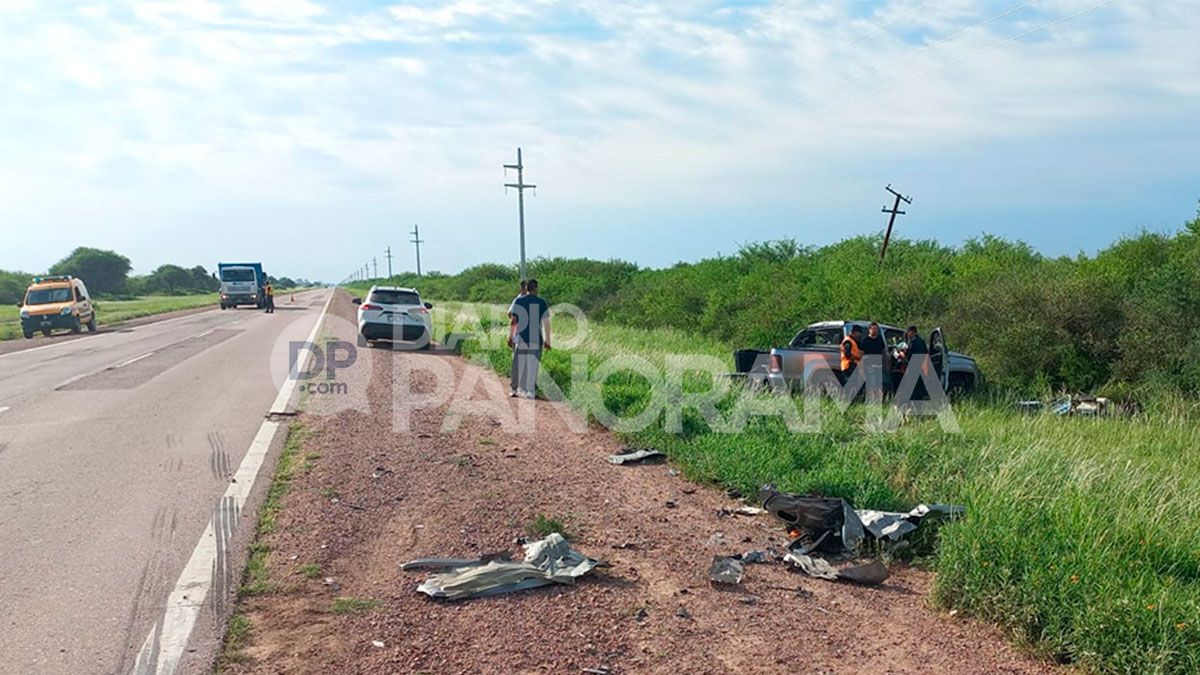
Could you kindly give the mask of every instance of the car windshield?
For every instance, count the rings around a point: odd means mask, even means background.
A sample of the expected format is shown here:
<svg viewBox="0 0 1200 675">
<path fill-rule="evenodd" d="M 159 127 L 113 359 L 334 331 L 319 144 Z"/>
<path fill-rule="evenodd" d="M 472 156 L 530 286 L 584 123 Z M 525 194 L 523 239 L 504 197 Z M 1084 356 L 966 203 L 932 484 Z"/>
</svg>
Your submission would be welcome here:
<svg viewBox="0 0 1200 675">
<path fill-rule="evenodd" d="M 227 268 L 221 270 L 221 281 L 232 282 L 255 281 L 255 273 L 253 269 L 249 268 Z"/>
<path fill-rule="evenodd" d="M 38 288 L 29 290 L 26 299 L 26 304 L 32 305 L 67 302 L 72 300 L 72 295 L 70 287 L 54 287 L 50 288 Z"/>
<path fill-rule="evenodd" d="M 382 304 L 403 305 L 420 305 L 421 302 L 418 294 L 410 291 L 386 290 L 375 290 L 370 295 L 369 302 Z"/>
</svg>

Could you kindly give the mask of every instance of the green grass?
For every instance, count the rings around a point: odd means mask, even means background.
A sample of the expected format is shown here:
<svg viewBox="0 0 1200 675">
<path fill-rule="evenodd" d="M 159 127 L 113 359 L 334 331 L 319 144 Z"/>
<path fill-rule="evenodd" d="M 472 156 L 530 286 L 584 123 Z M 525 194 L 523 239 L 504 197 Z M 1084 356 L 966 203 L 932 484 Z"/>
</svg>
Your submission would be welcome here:
<svg viewBox="0 0 1200 675">
<path fill-rule="evenodd" d="M 689 478 L 753 493 L 768 481 L 787 491 L 844 497 L 859 507 L 905 509 L 923 501 L 966 505 L 966 519 L 919 532 L 914 546 L 938 574 L 932 596 L 937 605 L 997 623 L 1018 643 L 1060 661 L 1075 663 L 1092 672 L 1200 673 L 1200 452 L 1200 411 L 1182 402 L 1155 404 L 1143 418 L 1087 419 L 1021 415 L 1006 401 L 973 400 L 954 408 L 962 433 L 945 433 L 934 419 L 916 418 L 892 434 L 867 430 L 863 405 L 839 413 L 827 404 L 819 433 L 793 433 L 776 417 L 752 417 L 742 433 L 715 433 L 694 413 L 683 414 L 682 433 L 666 433 L 661 424 L 623 436 L 628 443 L 665 450 Z M 647 405 L 651 386 L 638 376 L 618 373 L 599 386 L 570 391 L 571 355 L 587 355 L 590 369 L 614 355 L 635 355 L 661 365 L 668 354 L 706 354 L 730 363 L 732 346 L 672 329 L 647 331 L 592 323 L 588 338 L 572 349 L 547 352 L 542 365 L 577 406 L 594 405 L 596 395 L 621 415 L 636 414 Z M 448 323 L 439 317 L 442 331 L 473 332 L 481 336 L 464 344 L 464 355 L 508 373 L 510 353 L 503 345 L 505 330 L 501 321 L 466 318 Z M 438 310 L 454 316 L 487 308 L 442 302 Z M 702 378 L 684 378 L 683 390 L 706 386 Z M 557 321 L 555 333 L 565 337 L 572 328 L 570 321 Z"/>
<path fill-rule="evenodd" d="M 548 517 L 542 514 L 537 514 L 535 518 L 526 525 L 525 530 L 527 534 L 533 537 L 542 538 L 554 533 L 557 533 L 568 539 L 572 538 L 568 533 L 566 527 L 560 519 L 552 517 Z"/>
<path fill-rule="evenodd" d="M 314 563 L 307 563 L 302 565 L 298 568 L 298 572 L 306 579 L 317 579 L 323 576 L 321 565 Z"/>
<path fill-rule="evenodd" d="M 284 498 L 290 490 L 297 467 L 297 458 L 306 435 L 303 426 L 297 423 L 289 428 L 288 435 L 279 457 L 273 479 L 263 504 L 259 511 L 254 540 L 250 546 L 249 555 L 240 590 L 241 594 L 249 596 L 268 594 L 278 590 L 278 584 L 273 580 L 268 562 L 271 549 L 265 538 L 276 530 L 276 518 L 282 508 Z"/>
<path fill-rule="evenodd" d="M 96 314 L 98 324 L 102 326 L 109 325 L 137 318 L 192 308 L 217 305 L 218 297 L 216 293 L 211 294 L 176 296 L 145 296 L 132 300 L 96 300 Z M 18 308 L 14 306 L 2 306 L 0 310 L 0 341 L 22 337 Z"/>
<path fill-rule="evenodd" d="M 246 615 L 239 613 L 235 613 L 230 618 L 217 666 L 217 673 L 225 671 L 231 666 L 248 661 L 248 657 L 244 652 L 252 627 L 250 619 Z"/>
<path fill-rule="evenodd" d="M 331 610 L 334 614 L 345 615 L 357 614 L 371 611 L 377 608 L 380 604 L 378 600 L 347 597 L 338 597 L 332 602 Z"/>
</svg>

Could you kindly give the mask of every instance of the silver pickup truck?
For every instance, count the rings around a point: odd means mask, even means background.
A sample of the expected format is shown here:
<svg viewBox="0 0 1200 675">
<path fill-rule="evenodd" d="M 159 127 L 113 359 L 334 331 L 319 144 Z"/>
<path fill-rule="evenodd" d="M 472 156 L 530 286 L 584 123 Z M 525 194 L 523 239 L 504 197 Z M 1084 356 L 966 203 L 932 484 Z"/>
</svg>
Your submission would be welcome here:
<svg viewBox="0 0 1200 675">
<path fill-rule="evenodd" d="M 775 391 L 793 391 L 802 390 L 819 367 L 826 367 L 836 374 L 840 373 L 840 344 L 853 326 L 861 327 L 865 336 L 870 321 L 851 320 L 847 321 L 829 321 L 811 324 L 798 333 L 787 347 L 773 348 L 769 352 L 741 353 L 735 355 L 738 370 L 744 373 L 751 382 L 765 383 Z M 982 373 L 974 358 L 947 349 L 943 332 L 939 327 L 932 332 L 927 342 L 934 367 L 942 382 L 943 389 L 953 396 L 967 393 L 984 382 Z M 904 329 L 881 324 L 880 328 L 889 350 L 893 353 L 905 347 Z M 898 371 L 893 374 L 893 382 L 899 382 Z"/>
</svg>

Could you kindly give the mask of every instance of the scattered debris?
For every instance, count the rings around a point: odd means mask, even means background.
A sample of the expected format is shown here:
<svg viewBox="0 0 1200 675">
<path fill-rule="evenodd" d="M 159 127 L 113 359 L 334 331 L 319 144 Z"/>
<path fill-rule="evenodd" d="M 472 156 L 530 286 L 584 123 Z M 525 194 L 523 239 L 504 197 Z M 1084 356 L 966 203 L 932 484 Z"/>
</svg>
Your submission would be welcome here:
<svg viewBox="0 0 1200 675">
<path fill-rule="evenodd" d="M 670 468 L 667 472 L 667 475 L 671 477 L 676 477 L 680 475 L 680 471 L 674 468 Z"/>
<path fill-rule="evenodd" d="M 678 617 L 684 619 L 691 619 L 692 615 L 685 606 L 680 605 L 677 610 L 675 614 Z"/>
<path fill-rule="evenodd" d="M 645 620 L 649 614 L 648 610 L 644 607 L 640 607 L 635 613 L 634 616 L 635 620 L 640 622 Z"/>
<path fill-rule="evenodd" d="M 493 561 L 511 561 L 511 554 L 505 551 L 482 555 L 475 559 L 453 558 L 425 558 L 412 560 L 400 565 L 400 569 L 406 571 L 421 569 L 430 569 L 463 568 L 484 565 Z"/>
<path fill-rule="evenodd" d="M 599 562 L 573 550 L 560 533 L 553 533 L 544 538 L 525 545 L 525 561 L 518 562 L 493 559 L 481 565 L 475 564 L 463 567 L 451 567 L 450 571 L 431 576 L 416 589 L 432 597 L 453 600 L 487 596 L 534 588 L 555 583 L 570 584 L 597 566 Z"/>
<path fill-rule="evenodd" d="M 785 554 L 785 560 L 791 563 L 810 576 L 828 580 L 837 580 L 842 579 L 856 583 L 867 585 L 878 585 L 888 578 L 889 574 L 887 569 L 881 560 L 876 559 L 868 563 L 838 568 L 823 558 L 794 553 Z"/>
<path fill-rule="evenodd" d="M 328 586 L 334 593 L 340 592 L 341 588 L 340 584 L 332 577 L 325 577 L 323 581 L 324 585 Z"/>
<path fill-rule="evenodd" d="M 636 449 L 626 448 L 620 453 L 608 456 L 608 462 L 619 465 L 643 462 L 648 463 L 666 461 L 666 455 L 656 450 L 650 449 Z"/>
<path fill-rule="evenodd" d="M 842 499 L 793 495 L 781 493 L 768 484 L 761 490 L 759 495 L 765 509 L 784 521 L 794 538 L 784 559 L 810 576 L 831 580 L 842 579 L 856 583 L 871 585 L 882 583 L 888 576 L 888 571 L 881 559 L 838 568 L 828 558 L 840 560 L 855 557 L 866 536 L 896 546 L 904 536 L 915 530 L 924 519 L 932 517 L 961 517 L 966 513 L 962 506 L 922 503 L 907 513 L 853 509 L 849 503 Z"/>
<path fill-rule="evenodd" d="M 376 648 L 383 648 L 386 646 L 384 642 L 379 640 L 373 640 L 372 642 L 372 646 Z"/>
<path fill-rule="evenodd" d="M 739 598 L 739 602 L 746 605 L 757 605 L 759 601 L 758 597 L 754 595 L 746 595 Z"/>
<path fill-rule="evenodd" d="M 611 671 L 608 666 L 602 666 L 595 668 L 585 668 L 580 672 L 587 673 L 593 675 L 609 675 Z"/>
<path fill-rule="evenodd" d="M 666 500 L 664 504 L 665 508 L 672 509 L 676 508 L 677 504 L 672 500 Z"/>
<path fill-rule="evenodd" d="M 748 505 L 744 505 L 739 507 L 731 509 L 727 508 L 720 508 L 717 512 L 717 517 L 726 517 L 732 515 L 749 516 L 753 517 L 769 512 L 765 509 Z"/>
<path fill-rule="evenodd" d="M 715 556 L 709 571 L 709 578 L 713 583 L 739 585 L 744 577 L 745 569 L 743 561 L 737 556 Z"/>
<path fill-rule="evenodd" d="M 768 560 L 768 556 L 766 552 L 759 550 L 754 550 L 752 551 L 748 551 L 742 554 L 740 558 L 743 562 L 757 564 L 766 563 Z"/>
</svg>

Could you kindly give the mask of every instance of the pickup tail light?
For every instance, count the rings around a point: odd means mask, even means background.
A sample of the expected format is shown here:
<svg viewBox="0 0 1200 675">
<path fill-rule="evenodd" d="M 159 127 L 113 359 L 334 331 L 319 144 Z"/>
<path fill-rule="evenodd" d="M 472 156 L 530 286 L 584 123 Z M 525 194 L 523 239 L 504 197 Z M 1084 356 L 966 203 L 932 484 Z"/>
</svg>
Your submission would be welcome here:
<svg viewBox="0 0 1200 675">
<path fill-rule="evenodd" d="M 778 373 L 782 371 L 782 357 L 778 354 L 771 354 L 770 356 L 768 370 L 773 373 Z"/>
<path fill-rule="evenodd" d="M 379 310 L 384 309 L 380 306 L 374 305 L 368 303 L 364 303 L 360 305 L 360 310 Z"/>
<path fill-rule="evenodd" d="M 411 311 L 418 314 L 428 314 L 429 310 L 426 308 L 422 307 L 418 307 Z"/>
</svg>

